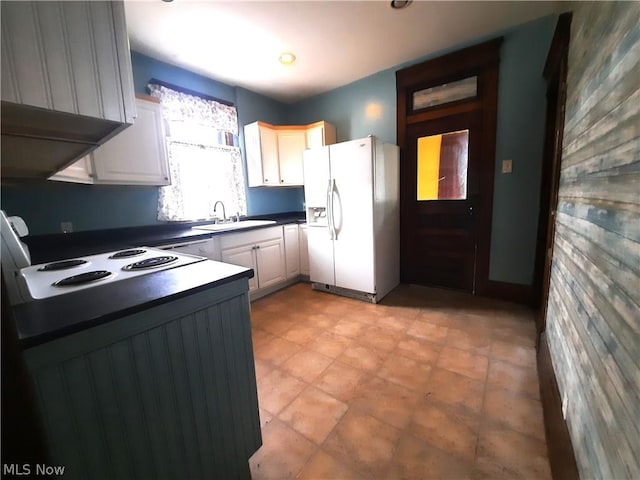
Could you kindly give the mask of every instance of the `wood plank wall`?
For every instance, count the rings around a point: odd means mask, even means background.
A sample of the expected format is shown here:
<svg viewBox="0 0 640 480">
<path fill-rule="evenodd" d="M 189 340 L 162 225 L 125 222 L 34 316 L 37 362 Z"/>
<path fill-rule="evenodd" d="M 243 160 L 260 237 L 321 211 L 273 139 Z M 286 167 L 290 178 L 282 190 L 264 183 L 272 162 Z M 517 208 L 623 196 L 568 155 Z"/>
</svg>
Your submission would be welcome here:
<svg viewBox="0 0 640 480">
<path fill-rule="evenodd" d="M 640 478 L 640 262 L 640 2 L 577 2 L 574 7 L 569 54 L 566 109 L 559 198 L 547 322 L 549 347 L 561 394 L 568 399 L 567 420 L 581 478 Z"/>
</svg>

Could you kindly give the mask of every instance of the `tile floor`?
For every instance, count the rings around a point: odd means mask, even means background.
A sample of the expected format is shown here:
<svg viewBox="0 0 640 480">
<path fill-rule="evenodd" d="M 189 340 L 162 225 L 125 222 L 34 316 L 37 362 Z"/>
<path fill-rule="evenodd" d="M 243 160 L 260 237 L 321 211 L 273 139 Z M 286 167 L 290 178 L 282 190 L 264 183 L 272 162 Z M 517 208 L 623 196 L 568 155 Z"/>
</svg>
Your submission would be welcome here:
<svg viewBox="0 0 640 480">
<path fill-rule="evenodd" d="M 263 445 L 250 460 L 252 480 L 273 479 L 465 479 L 550 478 L 536 368 L 533 312 L 515 305 L 425 287 L 401 286 L 376 305 L 311 290 L 310 285 L 301 283 L 252 303 L 252 323 Z"/>
</svg>

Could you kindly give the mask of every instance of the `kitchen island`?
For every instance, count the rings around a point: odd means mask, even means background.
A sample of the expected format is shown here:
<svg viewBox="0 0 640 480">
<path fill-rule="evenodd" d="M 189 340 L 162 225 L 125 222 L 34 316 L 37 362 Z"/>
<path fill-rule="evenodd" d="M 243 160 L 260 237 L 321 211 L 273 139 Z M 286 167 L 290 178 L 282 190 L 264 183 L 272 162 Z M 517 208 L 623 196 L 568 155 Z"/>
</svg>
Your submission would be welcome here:
<svg viewBox="0 0 640 480">
<path fill-rule="evenodd" d="M 15 306 L 13 312 L 26 363 L 34 382 L 40 412 L 52 461 L 65 467 L 65 478 L 249 478 L 248 459 L 261 445 L 261 440 L 251 335 L 248 281 L 254 274 L 251 269 L 209 261 L 197 263 Z"/>
</svg>

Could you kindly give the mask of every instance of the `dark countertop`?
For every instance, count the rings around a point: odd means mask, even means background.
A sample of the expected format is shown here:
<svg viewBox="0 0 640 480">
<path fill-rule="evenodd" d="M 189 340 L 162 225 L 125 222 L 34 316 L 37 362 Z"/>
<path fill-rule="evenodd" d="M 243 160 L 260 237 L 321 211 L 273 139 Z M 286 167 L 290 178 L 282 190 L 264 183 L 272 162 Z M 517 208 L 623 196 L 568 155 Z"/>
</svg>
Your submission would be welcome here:
<svg viewBox="0 0 640 480">
<path fill-rule="evenodd" d="M 252 227 L 240 230 L 215 232 L 195 229 L 194 227 L 213 223 L 211 222 L 191 222 L 169 223 L 162 225 L 88 231 L 63 234 L 57 234 L 25 237 L 21 239 L 29 247 L 32 265 L 38 264 L 135 247 L 146 246 L 150 247 L 167 244 L 199 240 L 223 234 L 291 223 L 305 223 L 305 212 L 288 212 L 276 214 L 246 217 L 246 219 L 254 219 L 275 220 L 276 224 Z"/>
<path fill-rule="evenodd" d="M 242 278 L 252 278 L 254 274 L 252 269 L 206 260 L 200 262 L 89 288 L 23 304 L 12 307 L 20 344 L 27 348 L 151 308 L 211 288 Z"/>
</svg>

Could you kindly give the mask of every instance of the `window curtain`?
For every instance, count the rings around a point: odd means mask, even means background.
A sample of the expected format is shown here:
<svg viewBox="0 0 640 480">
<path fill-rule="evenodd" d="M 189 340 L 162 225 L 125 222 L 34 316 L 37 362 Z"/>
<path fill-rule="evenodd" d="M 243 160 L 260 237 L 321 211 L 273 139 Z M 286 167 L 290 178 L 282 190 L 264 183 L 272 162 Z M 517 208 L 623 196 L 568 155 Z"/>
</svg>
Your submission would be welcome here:
<svg viewBox="0 0 640 480">
<path fill-rule="evenodd" d="M 238 125 L 236 108 L 176 91 L 160 85 L 148 84 L 151 95 L 160 100 L 167 131 L 167 145 L 171 185 L 159 188 L 158 219 L 165 221 L 190 221 L 210 219 L 214 217 L 214 206 L 216 201 L 223 201 L 227 215 L 246 215 L 246 199 L 241 154 L 237 145 Z"/>
</svg>

